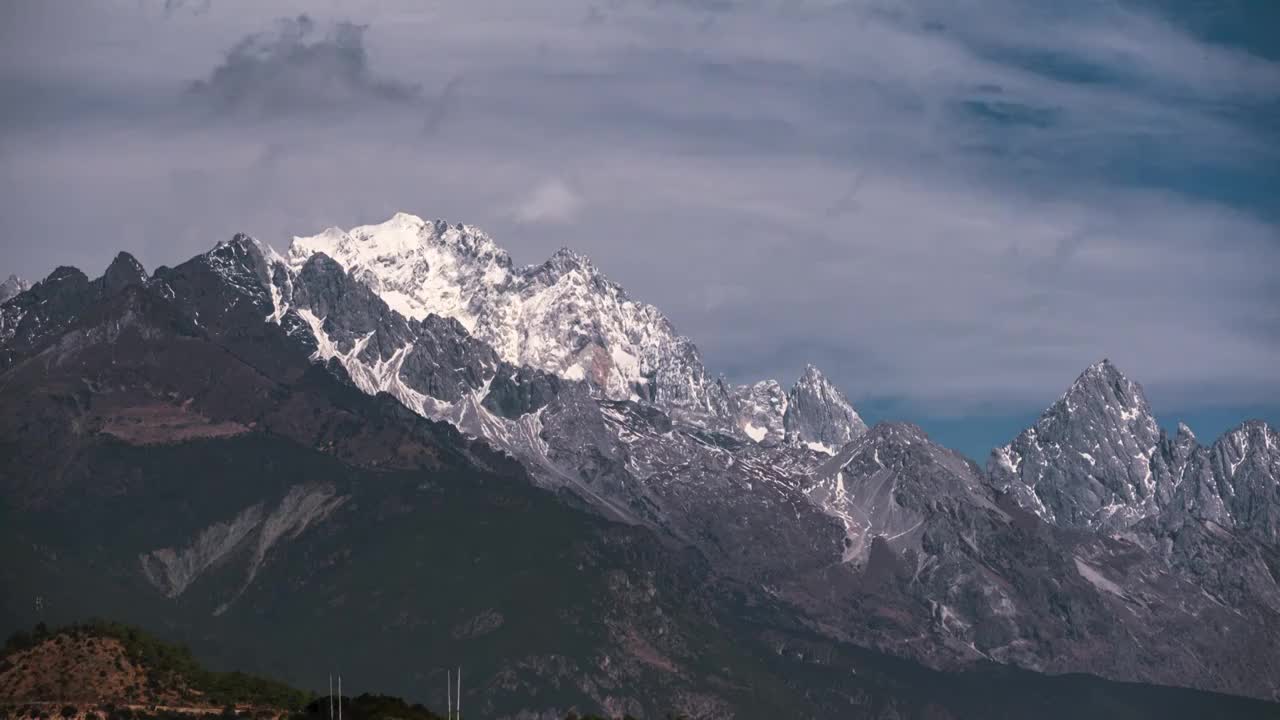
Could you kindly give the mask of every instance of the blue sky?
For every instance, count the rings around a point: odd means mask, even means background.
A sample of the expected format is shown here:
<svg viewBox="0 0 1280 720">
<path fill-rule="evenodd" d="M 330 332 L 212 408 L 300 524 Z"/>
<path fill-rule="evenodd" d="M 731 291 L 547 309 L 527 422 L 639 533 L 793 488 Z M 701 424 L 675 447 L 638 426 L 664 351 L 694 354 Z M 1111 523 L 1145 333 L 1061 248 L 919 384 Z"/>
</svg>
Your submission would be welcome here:
<svg viewBox="0 0 1280 720">
<path fill-rule="evenodd" d="M 1054 400 L 1086 365 L 1106 356 L 1144 386 L 1163 423 L 1185 419 L 1205 439 L 1250 416 L 1280 419 L 1280 51 L 1265 29 L 1280 26 L 1280 5 L 1270 2 L 1041 2 L 1001 0 L 595 0 L 555 2 L 297 2 L 104 0 L 86 4 L 12 2 L 0 8 L 0 218 L 0 271 L 38 278 L 60 263 L 100 270 L 118 249 L 132 250 L 149 267 L 177 262 L 241 230 L 281 247 L 293 236 L 384 219 L 397 210 L 480 225 L 522 262 L 538 262 L 562 245 L 584 252 L 636 297 L 659 305 L 702 349 L 709 366 L 736 381 L 795 377 L 811 361 L 837 380 L 869 419 L 908 419 L 979 460 Z"/>
</svg>

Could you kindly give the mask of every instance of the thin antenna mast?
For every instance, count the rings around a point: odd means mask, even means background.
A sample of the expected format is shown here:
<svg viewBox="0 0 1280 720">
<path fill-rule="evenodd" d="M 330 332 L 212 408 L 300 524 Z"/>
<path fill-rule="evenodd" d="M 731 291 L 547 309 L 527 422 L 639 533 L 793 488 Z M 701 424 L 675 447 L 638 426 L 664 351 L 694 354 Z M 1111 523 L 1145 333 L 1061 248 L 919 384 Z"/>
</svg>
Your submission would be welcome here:
<svg viewBox="0 0 1280 720">
<path fill-rule="evenodd" d="M 341 675 L 338 673 L 338 715 L 337 720 L 341 720 L 342 716 L 342 706 L 343 702 L 341 685 L 342 683 Z"/>
<path fill-rule="evenodd" d="M 333 675 L 331 672 L 329 675 L 329 716 L 330 720 L 333 720 L 334 712 Z"/>
<path fill-rule="evenodd" d="M 461 703 L 461 668 L 459 665 L 457 672 L 456 712 L 457 720 L 461 720 L 460 701 Z"/>
<path fill-rule="evenodd" d="M 447 720 L 452 720 L 453 715 L 452 698 L 452 671 L 446 669 L 446 702 L 447 700 L 446 716 Z"/>
</svg>

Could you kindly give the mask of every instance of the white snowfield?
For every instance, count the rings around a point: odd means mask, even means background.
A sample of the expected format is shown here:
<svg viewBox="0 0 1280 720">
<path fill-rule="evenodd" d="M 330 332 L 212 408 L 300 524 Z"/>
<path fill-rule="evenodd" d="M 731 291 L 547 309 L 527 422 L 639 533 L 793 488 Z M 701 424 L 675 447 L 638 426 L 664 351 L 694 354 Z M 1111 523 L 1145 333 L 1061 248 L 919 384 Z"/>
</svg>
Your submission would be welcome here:
<svg viewBox="0 0 1280 720">
<path fill-rule="evenodd" d="M 653 306 L 632 301 L 621 287 L 605 278 L 586 258 L 564 248 L 543 264 L 514 269 L 509 255 L 484 232 L 472 226 L 429 221 L 400 212 L 384 223 L 355 227 L 348 231 L 332 228 L 312 237 L 295 237 L 287 254 L 292 267 L 298 268 L 317 251 L 325 253 L 370 287 L 392 308 L 409 318 L 422 319 L 430 313 L 457 319 L 472 335 L 489 343 L 504 361 L 547 371 L 568 379 L 588 379 L 609 399 L 627 399 L 692 344 L 677 335 L 668 320 Z M 714 383 L 698 365 L 681 376 L 686 385 L 679 394 L 691 405 L 709 410 Z"/>
<path fill-rule="evenodd" d="M 420 320 L 431 314 L 457 319 L 471 335 L 488 343 L 503 361 L 549 372 L 569 380 L 586 380 L 601 396 L 615 400 L 645 399 L 683 416 L 720 418 L 754 442 L 781 441 L 789 399 L 774 380 L 736 389 L 708 374 L 692 341 L 680 335 L 656 307 L 630 299 L 622 288 L 605 277 L 587 258 L 563 248 L 542 264 L 515 269 L 509 254 L 477 227 L 428 220 L 399 212 L 385 222 L 343 230 L 332 227 L 314 236 L 294 238 L 283 261 L 296 273 L 315 253 L 324 253 L 376 293 L 388 306 L 406 317 Z M 794 432 L 795 440 L 828 453 L 867 429 L 845 397 L 811 366 L 792 390 L 834 408 L 820 412 L 838 424 L 819 437 L 809 437 L 807 428 Z M 328 339 L 317 331 L 317 342 L 324 349 Z M 351 364 L 358 353 L 349 353 L 343 364 Z"/>
</svg>

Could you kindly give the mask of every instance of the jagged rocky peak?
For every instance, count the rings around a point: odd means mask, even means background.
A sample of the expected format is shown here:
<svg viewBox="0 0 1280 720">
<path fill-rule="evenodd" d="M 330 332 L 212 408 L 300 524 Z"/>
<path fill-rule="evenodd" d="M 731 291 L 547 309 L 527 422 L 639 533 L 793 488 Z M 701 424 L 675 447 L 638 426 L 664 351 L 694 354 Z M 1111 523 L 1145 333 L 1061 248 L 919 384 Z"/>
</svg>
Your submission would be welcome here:
<svg viewBox="0 0 1280 720">
<path fill-rule="evenodd" d="M 24 280 L 15 275 L 11 274 L 3 283 L 0 283 L 0 303 L 4 303 L 13 297 L 23 292 L 27 291 L 30 287 Z"/>
<path fill-rule="evenodd" d="M 557 282 L 568 273 L 578 272 L 582 274 L 582 280 L 590 282 L 604 282 L 605 280 L 599 270 L 591 263 L 590 259 L 566 247 L 561 247 L 549 258 L 544 263 L 528 268 L 525 272 L 528 277 L 550 284 Z"/>
<path fill-rule="evenodd" d="M 59 266 L 45 278 L 31 286 L 25 294 L 18 301 L 32 306 L 39 311 L 52 317 L 73 307 L 80 308 L 95 294 L 91 281 L 80 269 L 70 266 Z"/>
<path fill-rule="evenodd" d="M 734 387 L 731 393 L 735 426 L 755 442 L 771 444 L 785 440 L 785 430 L 783 420 L 788 404 L 787 394 L 777 380 L 765 380 L 753 384 Z"/>
<path fill-rule="evenodd" d="M 1164 452 L 1171 464 L 1170 470 L 1174 472 L 1202 449 L 1198 440 L 1191 428 L 1183 422 L 1179 422 L 1173 438 L 1165 438 L 1166 442 Z"/>
<path fill-rule="evenodd" d="M 99 280 L 105 292 L 113 294 L 131 285 L 144 285 L 147 281 L 147 275 L 144 268 L 131 254 L 122 251 L 118 253 Z"/>
<path fill-rule="evenodd" d="M 0 345 L 32 343 L 50 332 L 55 332 L 82 310 L 92 292 L 87 277 L 79 269 L 69 266 L 59 266 L 43 280 L 12 297 L 0 313 Z"/>
<path fill-rule="evenodd" d="M 1276 501 L 1280 486 L 1280 438 L 1264 421 L 1249 421 L 1222 436 L 1209 446 L 1201 446 L 1190 427 L 1181 423 L 1171 438 L 1159 429 L 1140 385 L 1128 379 L 1106 359 L 1088 368 L 1036 423 L 1008 445 L 994 450 L 988 464 L 988 474 L 994 487 L 1010 493 L 1017 502 L 1049 522 L 1063 526 L 1117 532 L 1149 519 L 1157 526 L 1176 527 L 1187 519 L 1248 532 L 1270 543 L 1280 539 L 1280 506 Z"/>
<path fill-rule="evenodd" d="M 388 359 L 411 342 L 412 333 L 404 317 L 391 310 L 366 286 L 353 280 L 341 265 L 324 253 L 316 253 L 310 257 L 288 284 L 278 292 L 282 297 L 288 292 L 288 305 L 310 329 L 316 341 L 316 357 L 320 359 L 339 358 L 358 386 L 363 376 L 353 364 L 357 361 L 375 365 Z"/>
<path fill-rule="evenodd" d="M 22 353 L 34 350 L 48 340 L 60 335 L 103 297 L 102 285 L 91 282 L 81 270 L 68 266 L 60 266 L 41 282 L 12 298 L 0 308 L 0 370 L 4 369 Z"/>
<path fill-rule="evenodd" d="M 230 241 L 220 241 L 216 246 L 201 257 L 205 264 L 244 294 L 257 296 L 266 292 L 271 285 L 271 276 L 268 252 L 257 240 L 245 233 L 236 233 Z"/>
<path fill-rule="evenodd" d="M 493 287 L 509 282 L 511 265 L 510 257 L 478 228 L 461 224 L 451 225 L 442 220 L 429 221 L 406 213 L 398 213 L 385 222 L 355 227 L 347 231 L 332 227 L 313 237 L 294 237 L 288 252 L 288 262 L 297 269 L 313 254 L 322 251 L 379 294 L 388 305 L 408 318 L 421 319 L 432 313 L 456 318 L 470 330 L 475 326 L 487 295 Z"/>
<path fill-rule="evenodd" d="M 867 431 L 867 427 L 845 395 L 813 365 L 807 365 L 804 371 L 788 393 L 783 422 L 787 439 L 792 442 L 804 443 L 813 449 L 831 454 Z"/>
<path fill-rule="evenodd" d="M 1225 517 L 1209 517 L 1221 525 L 1244 529 L 1272 544 L 1280 542 L 1280 433 L 1263 420 L 1250 420 L 1224 434 L 1207 451 L 1207 475 L 1212 478 L 1209 488 L 1200 488 L 1201 498 L 1209 491 L 1217 490 L 1217 503 Z"/>
<path fill-rule="evenodd" d="M 1174 437 L 1166 440 L 1163 450 L 1165 468 L 1157 466 L 1157 473 L 1164 469 L 1174 489 L 1174 498 L 1161 518 L 1162 523 L 1176 528 L 1185 519 L 1210 522 L 1219 527 L 1241 531 L 1256 536 L 1271 545 L 1280 540 L 1280 434 L 1264 420 L 1250 420 L 1225 433 L 1209 446 L 1201 446 L 1185 425 L 1180 425 Z"/>
<path fill-rule="evenodd" d="M 267 264 L 266 257 L 266 252 L 261 244 L 254 238 L 246 233 L 236 233 L 230 240 L 217 242 L 215 246 L 201 256 L 207 264 L 215 268 L 226 267 L 228 263 L 235 263 L 246 269 L 258 269 L 265 270 Z"/>
<path fill-rule="evenodd" d="M 1083 406 L 1086 412 L 1099 401 L 1105 404 L 1106 408 L 1119 414 L 1124 422 L 1147 424 L 1152 420 L 1148 403 L 1141 386 L 1130 380 L 1107 358 L 1088 367 L 1075 381 L 1058 402 L 1068 414 L 1078 411 L 1078 406 Z"/>
<path fill-rule="evenodd" d="M 1180 445 L 1198 443 L 1197 438 L 1193 430 L 1185 423 L 1180 421 L 1177 426 L 1175 438 L 1175 442 Z"/>
<path fill-rule="evenodd" d="M 1034 426 L 1022 432 L 1012 443 L 994 450 L 987 466 L 994 485 L 1012 494 L 1018 502 L 1050 522 L 1065 526 L 1113 530 L 1121 529 L 1158 513 L 1171 499 L 1173 487 L 1161 453 L 1162 436 L 1140 385 L 1128 379 L 1107 359 L 1090 366 L 1051 407 L 1045 411 Z"/>
<path fill-rule="evenodd" d="M 1234 428 L 1229 430 L 1214 444 L 1233 448 L 1240 457 L 1248 456 L 1257 452 L 1268 455 L 1280 450 L 1280 445 L 1276 445 L 1276 428 L 1272 428 L 1270 423 L 1265 420 L 1245 420 Z"/>
<path fill-rule="evenodd" d="M 45 293 L 56 292 L 57 288 L 69 286 L 80 286 L 88 283 L 88 277 L 78 268 L 71 266 L 58 266 L 43 280 L 37 283 L 32 289 L 39 289 Z"/>
<path fill-rule="evenodd" d="M 401 212 L 384 223 L 343 230 L 332 228 L 312 237 L 295 237 L 286 260 L 297 271 L 314 253 L 325 253 L 404 317 L 421 320 L 430 314 L 456 319 L 471 335 L 489 344 L 501 359 L 515 366 L 526 366 L 570 380 L 587 380 L 597 393 L 611 399 L 645 399 L 686 413 L 723 414 L 728 406 L 727 391 L 706 373 L 696 348 L 688 339 L 678 336 L 669 321 L 653 306 L 636 302 L 581 255 L 564 248 L 542 264 L 514 269 L 508 254 L 476 227 L 424 220 Z"/>
<path fill-rule="evenodd" d="M 277 293 L 282 298 L 288 293 L 286 319 L 292 314 L 301 319 L 312 339 L 313 360 L 337 360 L 355 385 L 369 394 L 388 392 L 418 414 L 439 417 L 435 411 L 464 398 L 491 379 L 498 362 L 488 346 L 467 333 L 458 320 L 431 314 L 421 320 L 407 319 L 387 305 L 378 294 L 322 251 L 312 255 Z"/>
<path fill-rule="evenodd" d="M 97 280 L 92 281 L 79 269 L 68 266 L 60 266 L 42 281 L 30 287 L 13 276 L 0 287 L 1 294 L 16 291 L 4 301 L 12 300 L 0 315 L 0 342 L 12 342 L 21 334 L 29 342 L 36 342 L 41 338 L 61 331 L 85 312 L 96 302 L 114 295 L 130 285 L 146 285 L 147 277 L 141 265 L 128 253 L 120 252 Z M 25 323 L 25 331 L 19 327 Z"/>
</svg>

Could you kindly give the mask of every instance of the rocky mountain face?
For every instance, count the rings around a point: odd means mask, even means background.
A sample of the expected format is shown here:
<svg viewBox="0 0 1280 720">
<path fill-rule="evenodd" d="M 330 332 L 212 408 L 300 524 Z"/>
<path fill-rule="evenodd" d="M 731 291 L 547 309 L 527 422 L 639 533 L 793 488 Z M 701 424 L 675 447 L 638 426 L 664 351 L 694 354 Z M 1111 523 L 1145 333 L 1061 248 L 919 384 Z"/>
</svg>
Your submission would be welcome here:
<svg viewBox="0 0 1280 720">
<path fill-rule="evenodd" d="M 1184 423 L 1171 439 L 1158 426 L 1140 386 L 1124 377 L 1114 365 L 1105 360 L 1087 369 L 1061 398 L 1010 444 L 994 450 L 988 468 L 994 483 L 1047 522 L 1060 526 L 1117 532 L 1150 520 L 1157 522 L 1179 522 L 1188 518 L 1256 536 L 1274 544 L 1276 540 L 1277 479 L 1280 475 L 1280 443 L 1275 429 L 1260 421 L 1248 421 L 1204 448 Z"/>
<path fill-rule="evenodd" d="M 793 441 L 803 443 L 813 449 L 830 454 L 866 432 L 867 427 L 842 392 L 829 382 L 815 366 L 808 365 L 787 396 L 783 422 L 787 437 Z"/>
<path fill-rule="evenodd" d="M 1027 510 L 1056 527 L 1094 531 L 1135 545 L 1167 575 L 1189 583 L 1215 604 L 1243 616 L 1252 615 L 1268 642 L 1274 642 L 1273 618 L 1280 609 L 1280 559 L 1276 518 L 1280 489 L 1280 435 L 1264 421 L 1249 421 L 1202 447 L 1189 427 L 1181 423 L 1173 438 L 1158 428 L 1140 386 L 1124 377 L 1115 366 L 1105 360 L 1087 369 L 1065 394 L 1011 444 L 994 450 L 989 463 L 991 482 Z M 1121 579 L 1132 580 L 1132 570 Z"/>
<path fill-rule="evenodd" d="M 19 294 L 28 290 L 30 286 L 23 280 L 15 275 L 11 275 L 2 283 L 0 283 L 0 304 Z"/>
<path fill-rule="evenodd" d="M 758 443 L 775 445 L 783 441 L 785 437 L 784 417 L 787 411 L 789 398 L 777 380 L 764 380 L 753 384 L 740 386 L 733 388 L 730 400 L 734 416 L 734 426 L 738 427 L 751 440 Z"/>
<path fill-rule="evenodd" d="M 131 284 L 143 283 L 147 279 L 139 263 L 130 254 L 122 252 L 112 262 L 102 276 L 92 281 L 76 268 L 60 267 L 44 280 L 0 302 L 0 369 L 7 367 L 14 357 L 37 347 L 66 330 L 70 323 L 117 291 Z M 23 287 L 23 283 L 11 277 L 5 286 L 15 289 Z"/>
<path fill-rule="evenodd" d="M 1266 566 L 1239 549 L 1237 541 L 1212 546 L 1252 563 L 1245 575 L 1262 581 L 1247 592 L 1235 593 L 1230 602 L 1204 592 L 1208 584 L 1194 573 L 1171 569 L 1168 557 L 1143 538 L 1087 532 L 1048 525 L 991 484 L 971 461 L 933 443 L 915 426 L 882 422 L 815 471 L 809 495 L 825 506 L 841 508 L 846 531 L 845 562 L 862 568 L 858 583 L 844 582 L 844 600 L 857 610 L 832 623 L 855 631 L 858 643 L 917 654 L 943 665 L 983 658 L 1049 672 L 1072 672 L 1087 657 L 1091 672 L 1163 682 L 1207 673 L 1209 663 L 1225 662 L 1233 669 L 1209 671 L 1215 686 L 1249 694 L 1241 674 L 1252 675 L 1259 664 L 1277 668 L 1265 647 L 1274 641 L 1275 589 Z M 900 609 L 878 624 L 857 623 L 860 609 L 867 607 Z M 1204 633 L 1206 622 L 1218 630 Z M 842 582 L 829 573 L 826 582 Z"/>
<path fill-rule="evenodd" d="M 1008 445 L 994 450 L 988 470 L 999 487 L 1013 495 L 1018 502 L 1050 523 L 1068 527 L 1119 530 L 1160 513 L 1171 500 L 1174 490 L 1171 477 L 1157 471 L 1160 464 L 1161 434 L 1140 386 L 1124 377 L 1108 360 L 1089 367 L 1034 425 Z"/>
<path fill-rule="evenodd" d="M 564 250 L 542 265 L 514 269 L 507 254 L 475 228 L 399 215 L 386 223 L 296 239 L 284 256 L 242 235 L 176 268 L 160 268 L 149 278 L 125 255 L 98 281 L 66 268 L 0 306 L 1 398 L 8 410 L 0 436 L 14 452 L 4 475 L 8 506 L 55 513 L 47 523 L 79 522 L 101 504 L 71 501 L 90 487 L 135 501 L 174 489 L 150 485 L 152 457 L 218 445 L 261 463 L 305 447 L 337 462 L 318 476 L 300 459 L 221 497 L 229 470 L 212 471 L 196 496 L 209 506 L 132 545 L 111 570 L 162 615 L 182 606 L 202 623 L 261 618 L 319 601 L 381 608 L 383 586 L 368 577 L 345 596 L 346 538 L 371 538 L 361 562 L 411 564 L 416 589 L 430 595 L 431 546 L 412 534 L 441 507 L 414 473 L 457 478 L 467 512 L 450 525 L 456 546 L 526 545 L 543 525 L 509 516 L 515 506 L 574 529 L 577 539 L 505 560 L 500 552 L 449 571 L 482 585 L 498 565 L 518 578 L 544 554 L 572 585 L 575 547 L 595 548 L 620 527 L 639 555 L 600 549 L 586 581 L 608 602 L 576 611 L 574 623 L 604 623 L 605 635 L 581 636 L 581 651 L 524 656 L 518 644 L 503 646 L 515 665 L 486 667 L 492 678 L 517 677 L 492 708 L 518 708 L 514 698 L 551 678 L 588 677 L 572 701 L 657 714 L 610 689 L 634 684 L 685 708 L 741 708 L 742 695 L 699 692 L 700 682 L 658 692 L 668 672 L 702 672 L 710 657 L 688 650 L 699 643 L 755 642 L 802 663 L 737 670 L 775 678 L 824 675 L 819 685 L 803 684 L 811 716 L 826 717 L 850 697 L 827 674 L 851 648 L 868 648 L 953 673 L 998 663 L 1039 672 L 1090 672 L 1113 678 L 1276 698 L 1280 692 L 1280 555 L 1276 536 L 1280 488 L 1276 430 L 1254 421 L 1203 447 L 1187 429 L 1165 438 L 1138 387 L 1106 361 L 1088 369 L 1034 426 L 994 453 L 986 471 L 903 423 L 866 426 L 843 394 L 811 366 L 787 392 L 774 380 L 738 387 L 710 376 L 694 347 L 651 306 L 635 302 L 582 257 Z M 528 615 L 478 594 L 455 603 L 476 612 L 458 627 L 562 627 L 563 617 Z M 407 606 L 385 607 L 380 632 L 436 626 Z M 648 593 L 667 620 L 652 622 L 628 592 Z M 462 631 L 454 641 L 479 653 L 490 632 Z M 77 536 L 58 552 L 112 544 Z M 536 589 L 496 587 L 496 596 L 529 597 Z M 405 473 L 402 486 L 361 473 Z M 723 635 L 703 637 L 695 628 L 710 621 Z M 403 512 L 397 536 L 379 530 Z M 22 542 L 47 540 L 30 526 Z M 252 463 L 233 470 L 254 477 Z"/>
</svg>

